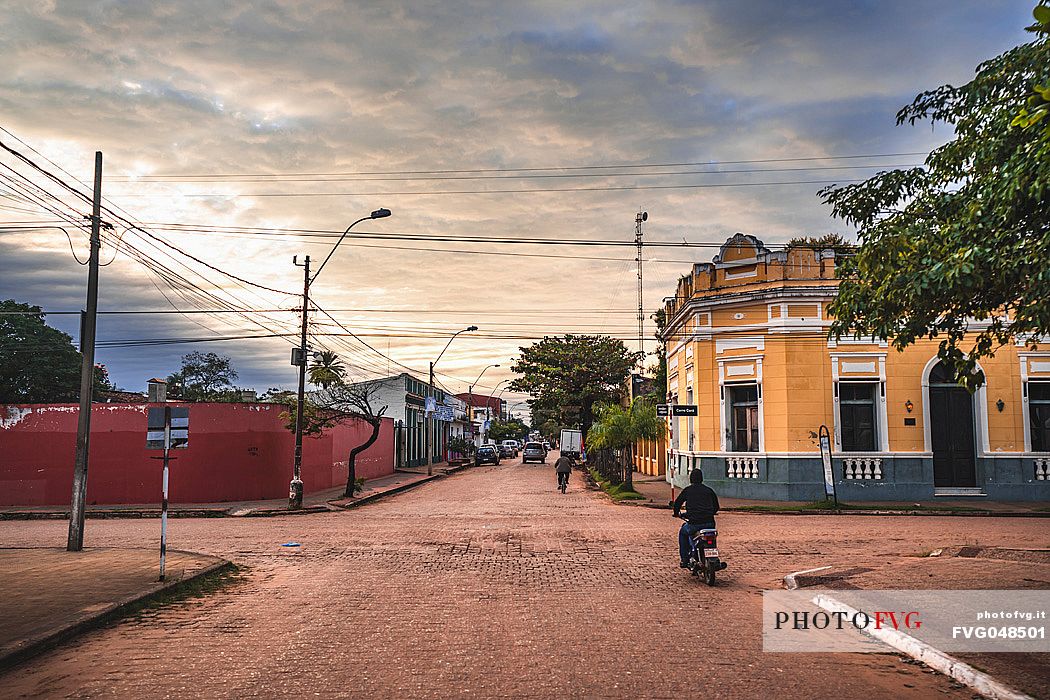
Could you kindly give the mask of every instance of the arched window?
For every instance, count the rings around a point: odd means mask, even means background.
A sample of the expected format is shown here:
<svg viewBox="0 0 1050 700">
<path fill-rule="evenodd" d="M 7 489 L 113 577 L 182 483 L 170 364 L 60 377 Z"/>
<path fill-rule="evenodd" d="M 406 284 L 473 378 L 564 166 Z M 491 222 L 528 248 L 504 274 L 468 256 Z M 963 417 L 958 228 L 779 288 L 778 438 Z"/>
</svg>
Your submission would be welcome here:
<svg viewBox="0 0 1050 700">
<path fill-rule="evenodd" d="M 929 384 L 934 385 L 957 385 L 957 381 L 955 372 L 942 362 L 938 362 L 932 369 L 929 376 Z"/>
</svg>

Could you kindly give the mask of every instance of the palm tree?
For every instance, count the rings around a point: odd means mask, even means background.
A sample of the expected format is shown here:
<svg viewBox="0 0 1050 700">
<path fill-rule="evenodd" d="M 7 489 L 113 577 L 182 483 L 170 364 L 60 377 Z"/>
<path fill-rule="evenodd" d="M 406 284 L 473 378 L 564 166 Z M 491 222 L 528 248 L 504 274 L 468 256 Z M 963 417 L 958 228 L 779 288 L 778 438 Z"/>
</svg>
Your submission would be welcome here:
<svg viewBox="0 0 1050 700">
<path fill-rule="evenodd" d="M 591 427 L 587 435 L 588 446 L 600 449 L 620 449 L 622 454 L 623 483 L 629 488 L 633 488 L 633 458 L 637 443 L 642 440 L 658 440 L 665 432 L 665 422 L 657 416 L 655 405 L 643 397 L 636 397 L 627 409 L 617 404 L 603 406 L 599 409 L 595 423 Z"/>
<path fill-rule="evenodd" d="M 343 362 L 335 352 L 326 350 L 315 355 L 314 363 L 309 366 L 309 376 L 310 382 L 323 388 L 327 388 L 342 381 L 346 374 L 346 368 Z"/>
</svg>

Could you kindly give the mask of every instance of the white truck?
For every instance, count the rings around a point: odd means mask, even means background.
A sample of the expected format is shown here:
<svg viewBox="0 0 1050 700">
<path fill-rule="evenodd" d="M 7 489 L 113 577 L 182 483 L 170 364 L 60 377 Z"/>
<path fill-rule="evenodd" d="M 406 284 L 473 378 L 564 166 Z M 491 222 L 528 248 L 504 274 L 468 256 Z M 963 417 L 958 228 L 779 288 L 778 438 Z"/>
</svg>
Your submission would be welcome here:
<svg viewBox="0 0 1050 700">
<path fill-rule="evenodd" d="M 569 456 L 575 459 L 579 459 L 581 455 L 582 441 L 582 434 L 580 430 L 562 429 L 560 436 L 560 452 L 562 455 Z"/>
</svg>

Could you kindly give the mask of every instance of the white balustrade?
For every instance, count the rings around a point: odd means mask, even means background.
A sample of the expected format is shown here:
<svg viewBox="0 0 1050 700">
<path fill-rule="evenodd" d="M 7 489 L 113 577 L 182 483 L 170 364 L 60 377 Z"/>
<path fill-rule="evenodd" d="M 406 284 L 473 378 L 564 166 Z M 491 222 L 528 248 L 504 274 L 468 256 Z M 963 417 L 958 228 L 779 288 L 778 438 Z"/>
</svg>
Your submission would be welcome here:
<svg viewBox="0 0 1050 700">
<path fill-rule="evenodd" d="M 1035 480 L 1050 480 L 1050 458 L 1035 458 Z"/>
<path fill-rule="evenodd" d="M 746 456 L 731 456 L 726 458 L 726 466 L 727 478 L 757 479 L 759 475 L 758 458 Z"/>
<path fill-rule="evenodd" d="M 844 475 L 846 479 L 869 480 L 881 480 L 883 477 L 882 466 L 883 462 L 882 458 L 870 457 L 847 457 L 843 459 Z"/>
</svg>

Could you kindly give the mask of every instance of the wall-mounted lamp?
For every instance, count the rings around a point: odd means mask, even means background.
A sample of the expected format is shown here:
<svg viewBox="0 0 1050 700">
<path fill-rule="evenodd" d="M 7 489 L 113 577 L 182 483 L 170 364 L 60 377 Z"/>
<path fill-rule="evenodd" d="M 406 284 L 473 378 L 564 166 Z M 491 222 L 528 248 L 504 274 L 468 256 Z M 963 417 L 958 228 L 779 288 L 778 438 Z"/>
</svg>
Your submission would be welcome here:
<svg viewBox="0 0 1050 700">
<path fill-rule="evenodd" d="M 914 408 L 914 403 L 910 400 L 906 400 L 905 405 L 904 403 L 905 408 L 908 413 L 912 413 Z"/>
<path fill-rule="evenodd" d="M 1004 410 L 1005 406 L 1005 402 L 1000 397 L 996 402 L 996 404 L 995 404 L 997 408 L 1000 413 Z"/>
</svg>

